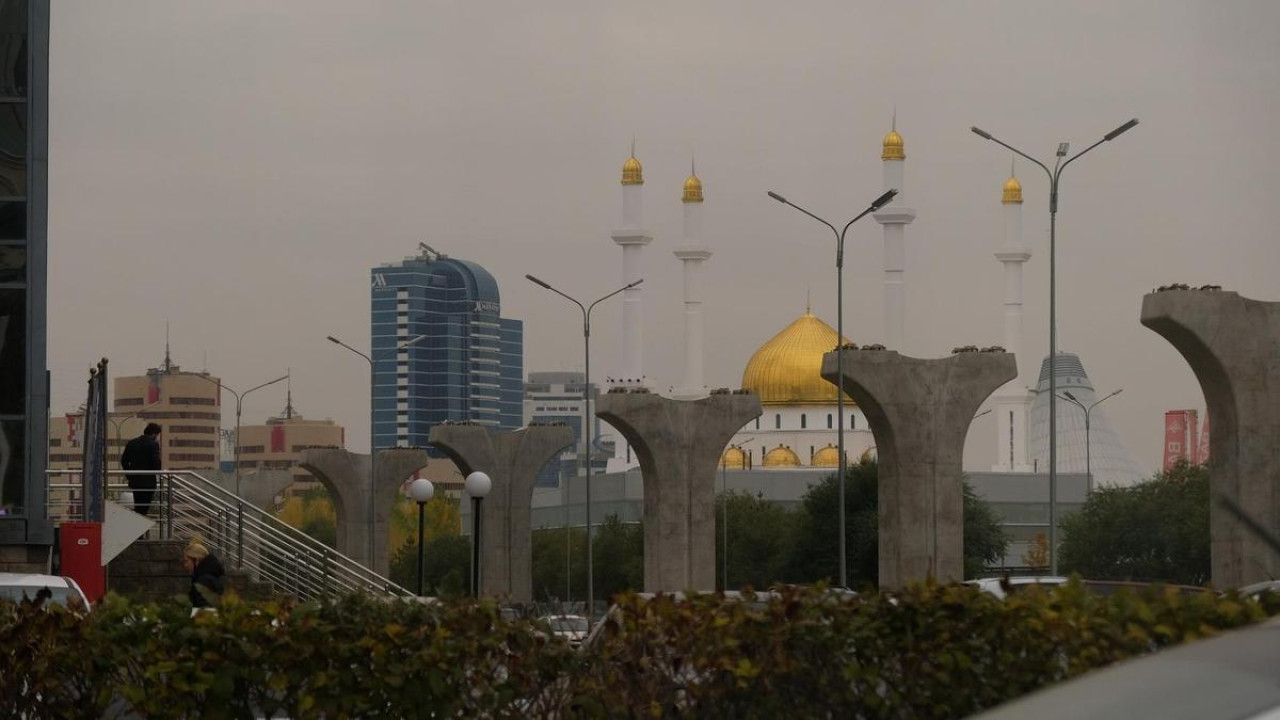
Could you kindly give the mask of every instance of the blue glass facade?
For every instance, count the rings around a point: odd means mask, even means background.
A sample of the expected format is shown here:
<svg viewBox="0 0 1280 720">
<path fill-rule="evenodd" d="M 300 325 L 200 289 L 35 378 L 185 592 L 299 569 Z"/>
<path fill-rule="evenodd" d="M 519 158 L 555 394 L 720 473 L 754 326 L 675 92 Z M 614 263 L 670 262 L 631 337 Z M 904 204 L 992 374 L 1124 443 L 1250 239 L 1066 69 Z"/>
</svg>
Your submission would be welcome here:
<svg viewBox="0 0 1280 720">
<path fill-rule="evenodd" d="M 431 427 L 444 421 L 471 421 L 507 431 L 522 426 L 523 368 L 523 322 L 502 317 L 499 290 L 493 277 L 478 264 L 425 252 L 420 256 L 371 270 L 371 346 L 375 363 L 374 380 L 375 405 L 374 426 L 377 447 L 406 446 L 427 447 Z M 407 347 L 400 346 L 420 336 L 425 337 Z"/>
</svg>

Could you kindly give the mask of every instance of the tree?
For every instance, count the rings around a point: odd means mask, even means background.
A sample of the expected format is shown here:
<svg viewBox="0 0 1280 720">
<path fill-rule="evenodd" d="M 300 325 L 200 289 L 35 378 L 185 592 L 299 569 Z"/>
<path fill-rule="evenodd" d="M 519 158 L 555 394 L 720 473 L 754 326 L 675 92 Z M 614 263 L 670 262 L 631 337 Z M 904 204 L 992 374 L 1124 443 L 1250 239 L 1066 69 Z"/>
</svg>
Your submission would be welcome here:
<svg viewBox="0 0 1280 720">
<path fill-rule="evenodd" d="M 532 567 L 533 597 L 535 601 L 566 600 L 566 559 L 571 577 L 570 598 L 585 599 L 585 533 L 582 528 L 569 528 L 567 537 L 564 528 L 535 529 L 532 534 Z M 569 543 L 568 554 L 566 558 L 566 536 Z"/>
<path fill-rule="evenodd" d="M 1209 519 L 1210 509 L 1210 483 L 1207 468 L 1182 463 L 1132 487 L 1097 487 L 1081 509 L 1061 520 L 1063 539 L 1060 546 L 1060 565 L 1066 571 L 1079 573 L 1088 579 L 1153 581 L 1202 586 L 1209 581 L 1211 572 Z"/>
<path fill-rule="evenodd" d="M 1024 565 L 1037 569 L 1048 568 L 1050 565 L 1048 554 L 1048 542 L 1045 533 L 1041 532 L 1036 534 L 1032 542 L 1032 546 L 1025 551 L 1021 559 Z"/>
<path fill-rule="evenodd" d="M 729 550 L 728 589 L 738 589 L 747 586 L 757 589 L 764 589 L 788 579 L 788 565 L 794 553 L 796 520 L 797 512 L 757 495 L 736 491 L 718 495 L 716 515 L 716 587 L 724 585 L 723 572 L 725 553 L 725 506 L 728 505 L 728 544 Z"/>
<path fill-rule="evenodd" d="M 796 541 L 789 569 L 791 582 L 809 583 L 821 580 L 834 581 L 838 579 L 838 489 L 837 476 L 833 474 L 807 489 L 797 518 Z M 878 582 L 878 464 L 874 459 L 847 467 L 845 500 L 848 577 L 851 586 L 873 585 Z M 963 491 L 964 535 L 964 572 L 966 577 L 977 576 L 989 564 L 996 562 L 1003 556 L 1008 540 L 992 510 L 975 495 L 966 483 Z"/>
<path fill-rule="evenodd" d="M 469 591 L 470 577 L 471 549 L 470 538 L 454 535 L 443 535 L 427 540 L 424 545 L 423 564 L 423 592 L 427 596 L 456 597 L 464 595 Z M 391 581 L 411 590 L 416 588 L 418 554 L 416 540 L 404 544 L 393 554 L 391 565 Z"/>
<path fill-rule="evenodd" d="M 298 496 L 290 497 L 276 514 L 277 518 L 330 547 L 336 548 L 337 525 L 334 507 L 327 491 L 322 487 L 316 487 Z"/>
</svg>

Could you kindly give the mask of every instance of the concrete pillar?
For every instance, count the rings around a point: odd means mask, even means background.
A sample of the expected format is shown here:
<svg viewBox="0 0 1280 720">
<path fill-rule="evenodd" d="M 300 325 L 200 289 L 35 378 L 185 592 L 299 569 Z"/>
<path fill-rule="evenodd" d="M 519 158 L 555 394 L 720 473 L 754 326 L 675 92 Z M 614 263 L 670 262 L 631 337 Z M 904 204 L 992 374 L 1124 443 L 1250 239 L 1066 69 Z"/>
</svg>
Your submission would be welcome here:
<svg viewBox="0 0 1280 720">
<path fill-rule="evenodd" d="M 480 425 L 436 425 L 431 428 L 430 443 L 454 461 L 464 476 L 476 471 L 488 474 L 493 485 L 482 506 L 480 593 L 485 596 L 498 597 L 517 603 L 532 602 L 531 511 L 533 489 L 538 475 L 547 463 L 576 440 L 568 426 L 535 425 L 514 431 L 498 432 Z"/>
<path fill-rule="evenodd" d="M 822 376 L 840 385 L 862 410 L 873 432 L 879 460 L 878 498 L 879 548 L 879 587 L 898 590 L 909 583 L 931 577 L 943 582 L 963 580 L 963 526 L 962 459 L 965 440 L 972 418 L 986 398 L 1002 384 L 1018 375 L 1015 358 L 1012 354 L 967 352 L 940 359 L 920 359 L 885 350 L 844 350 L 843 379 L 836 376 L 837 358 L 835 351 L 824 355 Z"/>
<path fill-rule="evenodd" d="M 1200 383 L 1213 429 L 1210 438 L 1209 470 L 1214 498 L 1210 508 L 1212 581 L 1217 588 L 1233 588 L 1280 576 L 1280 557 L 1216 501 L 1221 496 L 1233 501 L 1273 535 L 1280 535 L 1280 302 L 1262 302 L 1219 290 L 1172 289 L 1144 296 L 1140 322 L 1169 341 L 1184 356 Z"/>
<path fill-rule="evenodd" d="M 647 593 L 715 589 L 715 479 L 718 460 L 727 443 L 745 424 L 763 413 L 758 395 L 718 393 L 699 400 L 674 400 L 647 393 L 608 393 L 598 398 L 596 415 L 619 431 L 636 453 L 643 477 L 644 497 L 644 588 Z"/>
<path fill-rule="evenodd" d="M 334 503 L 337 519 L 337 551 L 363 564 L 368 556 L 369 518 L 369 456 L 338 449 L 307 449 L 302 452 L 300 466 L 312 474 L 328 491 Z M 388 520 L 396 495 L 404 481 L 428 463 L 426 450 L 402 448 L 379 450 L 374 503 L 374 567 L 369 569 L 385 577 L 390 573 Z"/>
</svg>

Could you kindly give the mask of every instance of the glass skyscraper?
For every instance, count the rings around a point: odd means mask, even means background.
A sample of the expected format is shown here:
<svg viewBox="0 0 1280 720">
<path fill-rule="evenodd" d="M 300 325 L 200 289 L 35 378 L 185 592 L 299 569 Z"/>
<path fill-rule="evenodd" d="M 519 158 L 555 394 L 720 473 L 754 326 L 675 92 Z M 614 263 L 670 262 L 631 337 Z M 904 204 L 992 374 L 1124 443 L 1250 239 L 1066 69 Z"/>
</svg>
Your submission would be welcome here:
<svg viewBox="0 0 1280 720">
<path fill-rule="evenodd" d="M 523 322 L 502 317 L 498 284 L 487 270 L 472 262 L 450 258 L 422 244 L 421 254 L 371 270 L 371 346 L 375 363 L 374 384 L 374 434 L 377 447 L 428 447 L 430 428 L 445 421 L 469 421 L 503 430 L 517 429 L 523 425 Z M 421 335 L 423 339 L 401 348 Z"/>
<path fill-rule="evenodd" d="M 48 452 L 48 380 L 46 372 L 46 257 L 49 0 L 0 0 L 0 545 L 51 545 L 53 531 L 46 517 L 46 463 Z"/>
</svg>

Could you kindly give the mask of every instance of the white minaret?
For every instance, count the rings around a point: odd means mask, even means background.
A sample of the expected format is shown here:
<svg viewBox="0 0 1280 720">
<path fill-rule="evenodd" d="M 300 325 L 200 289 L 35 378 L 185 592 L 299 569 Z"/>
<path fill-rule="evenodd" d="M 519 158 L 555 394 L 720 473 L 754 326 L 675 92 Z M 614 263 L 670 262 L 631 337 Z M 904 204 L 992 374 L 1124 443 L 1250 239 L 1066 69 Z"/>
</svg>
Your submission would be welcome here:
<svg viewBox="0 0 1280 720">
<path fill-rule="evenodd" d="M 643 170 L 640 162 L 635 156 L 633 139 L 631 156 L 624 163 L 621 180 L 623 201 L 622 227 L 612 233 L 611 238 L 623 249 L 623 283 L 629 284 L 641 279 L 641 263 L 643 247 L 652 241 L 652 237 L 643 227 Z M 625 290 L 623 297 L 623 354 L 621 382 L 628 384 L 642 384 L 644 379 L 643 362 L 643 322 L 642 299 L 643 285 Z"/>
<path fill-rule="evenodd" d="M 899 194 L 888 204 L 874 214 L 875 219 L 883 226 L 884 244 L 884 344 L 891 350 L 904 351 L 905 330 L 905 226 L 915 219 L 915 211 L 904 206 L 905 193 L 904 178 L 905 153 L 903 139 L 896 131 L 896 111 L 892 128 L 884 138 L 882 151 L 884 190 L 897 189 Z"/>
<path fill-rule="evenodd" d="M 680 399 L 696 399 L 707 395 L 704 380 L 703 326 L 701 279 L 703 262 L 713 254 L 704 246 L 702 237 L 703 219 L 703 187 L 694 167 L 684 184 L 682 200 L 684 211 L 684 245 L 674 250 L 674 255 L 682 261 L 684 281 L 684 317 L 685 321 L 684 348 L 684 373 L 681 387 L 677 388 L 675 396 Z"/>
<path fill-rule="evenodd" d="M 1029 363 L 1022 353 L 1023 315 L 1023 293 L 1022 266 L 1031 256 L 1030 250 L 1022 245 L 1022 188 L 1011 167 L 1011 175 L 1003 186 L 1004 240 L 1003 246 L 994 256 L 1004 265 L 1004 346 L 1007 351 L 1015 354 L 1018 365 L 1018 376 L 1000 388 L 995 395 L 997 461 L 992 470 L 1008 472 L 1031 472 L 1032 468 L 1029 458 L 1027 433 L 1033 396 L 1029 389 L 1025 369 Z"/>
</svg>

